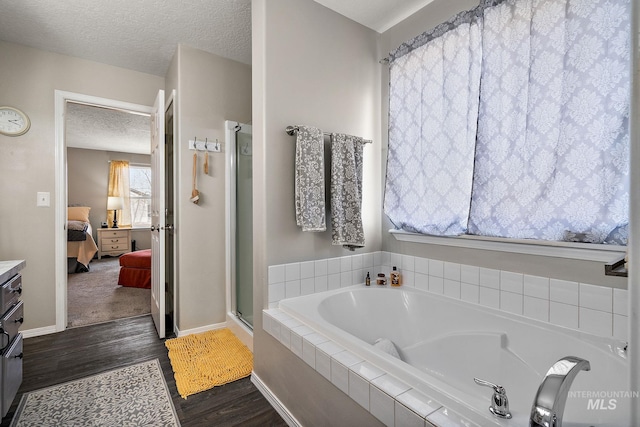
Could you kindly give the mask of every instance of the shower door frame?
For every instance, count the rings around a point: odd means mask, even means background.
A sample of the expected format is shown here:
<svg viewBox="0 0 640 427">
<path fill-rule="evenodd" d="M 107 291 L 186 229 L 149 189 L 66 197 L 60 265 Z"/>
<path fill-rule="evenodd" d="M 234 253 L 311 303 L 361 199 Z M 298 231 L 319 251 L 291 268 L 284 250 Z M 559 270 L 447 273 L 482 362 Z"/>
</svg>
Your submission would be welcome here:
<svg viewBox="0 0 640 427">
<path fill-rule="evenodd" d="M 237 314 L 236 267 L 236 175 L 237 164 L 236 126 L 241 126 L 240 132 L 252 134 L 252 126 L 241 122 L 227 120 L 225 123 L 225 138 L 226 144 L 225 151 L 226 189 L 225 193 L 226 217 L 226 225 L 225 229 L 226 239 L 226 290 L 227 320 L 230 326 L 240 325 L 240 332 L 248 333 L 252 337 L 254 328 Z M 234 332 L 238 334 L 237 328 L 234 328 Z M 239 337 L 244 341 L 243 337 Z"/>
</svg>

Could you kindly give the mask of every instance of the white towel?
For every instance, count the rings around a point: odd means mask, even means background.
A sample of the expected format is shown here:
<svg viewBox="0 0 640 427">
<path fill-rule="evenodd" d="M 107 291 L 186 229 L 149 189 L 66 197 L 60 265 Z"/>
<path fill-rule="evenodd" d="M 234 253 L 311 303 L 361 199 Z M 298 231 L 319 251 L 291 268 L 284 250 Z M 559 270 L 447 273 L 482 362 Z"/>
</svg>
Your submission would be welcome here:
<svg viewBox="0 0 640 427">
<path fill-rule="evenodd" d="M 341 245 L 350 250 L 364 246 L 364 234 L 361 215 L 362 195 L 363 160 L 363 138 L 341 134 L 332 134 L 331 192 L 331 203 L 332 245 Z"/>
<path fill-rule="evenodd" d="M 297 225 L 301 227 L 303 231 L 321 232 L 326 231 L 324 161 L 324 136 L 322 131 L 318 128 L 306 126 L 298 126 L 295 160 L 295 204 Z"/>
<path fill-rule="evenodd" d="M 379 349 L 384 352 L 399 359 L 401 359 L 396 347 L 393 342 L 388 339 L 384 338 L 380 338 L 375 341 L 374 347 Z"/>
</svg>

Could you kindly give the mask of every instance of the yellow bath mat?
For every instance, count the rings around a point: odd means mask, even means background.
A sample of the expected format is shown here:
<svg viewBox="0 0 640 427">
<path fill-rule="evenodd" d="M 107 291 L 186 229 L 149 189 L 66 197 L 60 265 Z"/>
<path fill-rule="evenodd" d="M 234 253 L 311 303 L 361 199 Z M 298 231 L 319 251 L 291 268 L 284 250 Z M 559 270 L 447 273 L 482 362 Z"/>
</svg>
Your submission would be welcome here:
<svg viewBox="0 0 640 427">
<path fill-rule="evenodd" d="M 168 355 L 170 359 L 178 392 L 185 399 L 190 395 L 246 377 L 251 373 L 253 366 L 253 353 L 227 328 L 167 340 L 165 344 L 169 351 Z"/>
</svg>

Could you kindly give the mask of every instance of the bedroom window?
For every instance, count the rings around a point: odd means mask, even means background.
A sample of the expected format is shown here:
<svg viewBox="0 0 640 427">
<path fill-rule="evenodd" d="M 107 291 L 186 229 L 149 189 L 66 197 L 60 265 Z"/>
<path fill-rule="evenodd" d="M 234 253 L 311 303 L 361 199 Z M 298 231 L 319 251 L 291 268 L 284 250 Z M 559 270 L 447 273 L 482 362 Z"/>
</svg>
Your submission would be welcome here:
<svg viewBox="0 0 640 427">
<path fill-rule="evenodd" d="M 147 228 L 151 226 L 151 167 L 144 165 L 130 165 L 129 171 L 130 175 L 130 197 L 132 228 Z"/>
</svg>

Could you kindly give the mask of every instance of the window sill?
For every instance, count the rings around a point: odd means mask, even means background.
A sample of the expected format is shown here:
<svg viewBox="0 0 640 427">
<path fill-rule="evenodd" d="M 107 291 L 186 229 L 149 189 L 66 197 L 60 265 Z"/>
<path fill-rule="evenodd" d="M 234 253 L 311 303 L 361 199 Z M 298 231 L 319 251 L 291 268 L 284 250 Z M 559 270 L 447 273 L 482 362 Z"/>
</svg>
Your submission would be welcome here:
<svg viewBox="0 0 640 427">
<path fill-rule="evenodd" d="M 591 244 L 587 243 L 542 241 L 519 239 L 511 239 L 492 237 L 466 235 L 453 237 L 433 236 L 407 232 L 402 230 L 392 229 L 388 231 L 398 240 L 407 242 L 448 246 L 495 251 L 562 258 L 602 262 L 609 263 L 625 256 L 626 246 Z"/>
</svg>

